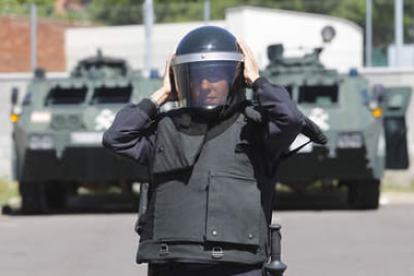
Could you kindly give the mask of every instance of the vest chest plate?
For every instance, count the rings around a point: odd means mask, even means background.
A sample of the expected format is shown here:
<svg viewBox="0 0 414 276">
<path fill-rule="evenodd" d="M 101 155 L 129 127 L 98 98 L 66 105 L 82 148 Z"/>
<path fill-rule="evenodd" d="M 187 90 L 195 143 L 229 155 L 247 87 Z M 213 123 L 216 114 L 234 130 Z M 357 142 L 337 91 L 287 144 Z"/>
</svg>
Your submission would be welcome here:
<svg viewBox="0 0 414 276">
<path fill-rule="evenodd" d="M 253 150 L 253 143 L 249 139 L 245 129 L 247 125 L 241 115 L 230 128 L 211 140 L 204 142 L 204 136 L 190 136 L 176 131 L 171 127 L 161 128 L 156 141 L 156 154 L 154 166 L 154 176 L 156 199 L 155 208 L 154 239 L 162 241 L 186 241 L 203 242 L 208 241 L 252 245 L 259 245 L 260 227 L 260 221 L 264 218 L 261 213 L 261 202 L 260 191 L 257 181 L 254 176 L 253 164 L 249 152 Z M 169 178 L 169 174 L 174 176 Z"/>
<path fill-rule="evenodd" d="M 176 131 L 174 124 L 171 120 L 165 120 L 160 122 L 156 139 L 153 173 L 154 196 L 152 200 L 154 205 L 153 241 L 146 241 L 144 253 L 153 250 L 153 246 L 177 244 L 181 246 L 188 245 L 184 248 L 193 248 L 194 244 L 199 244 L 200 254 L 204 256 L 206 248 L 217 246 L 221 248 L 233 248 L 235 254 L 225 261 L 240 259 L 239 254 L 256 261 L 265 256 L 267 237 L 268 211 L 265 206 L 270 206 L 265 202 L 270 202 L 272 194 L 263 190 L 264 184 L 255 177 L 262 166 L 262 161 L 254 129 L 250 127 L 242 114 L 228 129 L 212 139 L 205 142 L 204 135 L 192 136 Z M 156 259 L 161 259 L 175 258 L 172 252 L 167 256 L 158 255 Z M 248 250 L 243 254 L 237 251 L 239 245 Z"/>
</svg>

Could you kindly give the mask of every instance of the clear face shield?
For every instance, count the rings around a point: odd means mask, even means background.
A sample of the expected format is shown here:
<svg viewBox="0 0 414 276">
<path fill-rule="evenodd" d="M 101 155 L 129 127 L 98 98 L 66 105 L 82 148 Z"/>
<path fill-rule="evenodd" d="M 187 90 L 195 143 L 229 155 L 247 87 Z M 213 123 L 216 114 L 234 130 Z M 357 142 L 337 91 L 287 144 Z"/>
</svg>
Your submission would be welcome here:
<svg viewBox="0 0 414 276">
<path fill-rule="evenodd" d="M 180 107 L 186 107 L 211 109 L 216 107 L 226 105 L 227 97 L 235 90 L 236 80 L 242 72 L 242 60 L 243 56 L 239 53 L 227 52 L 215 52 L 209 53 L 190 54 L 175 57 L 172 62 L 173 67 L 175 88 Z"/>
</svg>

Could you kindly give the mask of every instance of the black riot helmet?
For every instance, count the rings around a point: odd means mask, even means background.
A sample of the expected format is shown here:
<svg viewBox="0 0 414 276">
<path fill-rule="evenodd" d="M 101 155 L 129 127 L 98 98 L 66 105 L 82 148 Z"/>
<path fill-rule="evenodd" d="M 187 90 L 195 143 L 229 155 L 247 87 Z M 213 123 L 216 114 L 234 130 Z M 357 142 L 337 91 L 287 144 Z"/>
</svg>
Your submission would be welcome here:
<svg viewBox="0 0 414 276">
<path fill-rule="evenodd" d="M 245 99 L 245 89 L 239 89 L 244 86 L 243 71 L 243 56 L 238 50 L 235 36 L 223 28 L 212 26 L 205 26 L 196 29 L 188 33 L 180 42 L 177 48 L 176 55 L 172 60 L 175 88 L 180 107 L 184 107 L 208 109 L 213 109 L 217 107 L 231 107 Z"/>
</svg>

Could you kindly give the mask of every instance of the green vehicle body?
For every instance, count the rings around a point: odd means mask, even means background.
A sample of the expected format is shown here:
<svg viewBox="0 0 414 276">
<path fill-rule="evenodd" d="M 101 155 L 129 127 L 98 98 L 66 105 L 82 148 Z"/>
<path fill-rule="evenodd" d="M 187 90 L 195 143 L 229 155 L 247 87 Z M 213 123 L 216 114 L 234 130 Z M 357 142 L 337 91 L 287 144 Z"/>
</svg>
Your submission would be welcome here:
<svg viewBox="0 0 414 276">
<path fill-rule="evenodd" d="M 301 57 L 287 58 L 283 56 L 283 45 L 273 45 L 268 48 L 268 54 L 271 62 L 262 74 L 267 76 L 272 82 L 280 84 L 286 87 L 301 111 L 315 122 L 329 139 L 326 146 L 309 145 L 292 158 L 285 161 L 281 166 L 279 176 L 280 182 L 289 185 L 295 190 L 299 191 L 318 180 L 328 183 L 333 182 L 348 186 L 349 203 L 356 208 L 370 209 L 378 207 L 380 182 L 386 168 L 399 169 L 408 169 L 408 158 L 405 119 L 405 114 L 408 107 L 411 91 L 408 87 L 392 87 L 385 88 L 379 85 L 370 87 L 367 80 L 358 75 L 357 70 L 351 70 L 350 74 L 340 74 L 335 70 L 326 69 L 318 58 L 323 49 L 317 48 L 312 52 Z M 293 149 L 309 140 L 300 135 L 291 147 Z"/>
<path fill-rule="evenodd" d="M 21 106 L 20 118 L 13 125 L 13 146 L 14 150 L 13 167 L 14 176 L 20 184 L 20 192 L 22 196 L 22 207 L 24 212 L 41 212 L 56 208 L 64 208 L 67 196 L 81 186 L 90 188 L 114 185 L 121 186 L 123 190 L 131 191 L 133 182 L 141 182 L 148 181 L 148 172 L 146 167 L 142 167 L 127 159 L 118 157 L 103 148 L 101 144 L 103 132 L 110 126 L 118 110 L 129 103 L 135 103 L 148 96 L 161 85 L 161 79 L 144 79 L 139 71 L 133 71 L 125 60 L 106 57 L 99 53 L 96 57 L 88 58 L 80 61 L 69 77 L 64 79 L 48 79 L 39 71 L 30 84 Z"/>
<path fill-rule="evenodd" d="M 133 182 L 148 182 L 148 168 L 140 166 L 130 160 L 113 155 L 101 146 L 102 133 L 111 125 L 117 111 L 128 103 L 137 103 L 161 86 L 163 80 L 143 78 L 139 71 L 133 71 L 125 60 L 104 57 L 99 55 L 80 61 L 69 77 L 64 79 L 48 79 L 39 73 L 29 85 L 19 112 L 19 119 L 13 123 L 13 175 L 19 183 L 23 211 L 27 213 L 45 212 L 49 209 L 64 208 L 68 196 L 82 186 L 90 188 L 118 185 L 126 192 L 131 192 Z M 369 87 L 367 80 L 355 74 L 343 75 L 334 70 L 326 69 L 319 60 L 320 48 L 302 57 L 285 58 L 282 45 L 275 45 L 268 48 L 270 64 L 261 74 L 269 78 L 272 82 L 284 85 L 288 90 L 302 112 L 318 124 L 329 140 L 326 146 L 309 145 L 293 157 L 283 162 L 279 171 L 279 180 L 299 192 L 318 180 L 348 186 L 350 205 L 356 208 L 378 208 L 380 182 L 386 168 L 399 169 L 408 169 L 408 159 L 405 118 L 412 89 L 405 87 Z M 291 150 L 308 140 L 301 136 L 291 146 Z M 16 108 L 17 95 L 12 96 L 12 114 Z M 375 117 L 372 112 L 376 109 L 382 110 L 381 116 Z"/>
</svg>

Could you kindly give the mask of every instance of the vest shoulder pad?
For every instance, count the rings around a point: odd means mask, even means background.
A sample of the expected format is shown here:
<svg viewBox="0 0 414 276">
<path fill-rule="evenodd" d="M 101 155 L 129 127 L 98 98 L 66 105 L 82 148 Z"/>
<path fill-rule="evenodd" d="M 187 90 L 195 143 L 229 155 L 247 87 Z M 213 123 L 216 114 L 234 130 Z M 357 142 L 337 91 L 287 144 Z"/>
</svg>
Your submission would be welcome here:
<svg viewBox="0 0 414 276">
<path fill-rule="evenodd" d="M 257 123 L 261 123 L 262 121 L 262 114 L 259 112 L 258 107 L 258 106 L 253 103 L 254 102 L 249 101 L 243 112 L 246 118 L 250 121 Z"/>
</svg>

